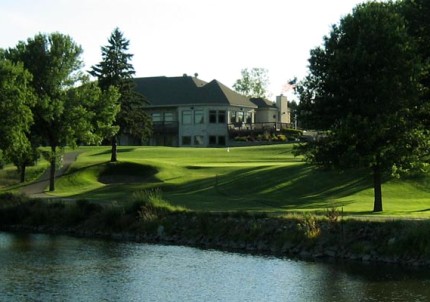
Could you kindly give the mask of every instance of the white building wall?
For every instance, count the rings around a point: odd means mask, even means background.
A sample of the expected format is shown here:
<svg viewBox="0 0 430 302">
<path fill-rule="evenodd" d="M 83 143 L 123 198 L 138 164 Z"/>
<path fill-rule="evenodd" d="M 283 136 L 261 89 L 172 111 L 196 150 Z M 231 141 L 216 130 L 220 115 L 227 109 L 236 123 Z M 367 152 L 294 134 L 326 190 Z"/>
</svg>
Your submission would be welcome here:
<svg viewBox="0 0 430 302">
<path fill-rule="evenodd" d="M 258 110 L 255 115 L 255 123 L 274 123 L 278 121 L 278 110 L 274 108 L 264 108 Z"/>
<path fill-rule="evenodd" d="M 218 138 L 223 136 L 226 143 L 228 137 L 227 125 L 228 113 L 228 107 L 224 106 L 184 106 L 178 108 L 179 126 L 179 146 L 183 146 L 206 147 L 210 145 L 210 136 L 215 136 L 217 143 L 219 139 L 222 143 L 222 140 Z M 218 111 L 224 111 L 224 123 L 214 123 L 210 123 L 210 111 L 216 111 L 218 119 Z M 203 111 L 203 123 L 196 123 L 195 116 L 196 111 Z M 191 112 L 191 124 L 184 123 L 184 110 L 188 113 Z M 184 137 L 190 138 L 191 142 L 184 144 Z"/>
<path fill-rule="evenodd" d="M 286 96 L 281 95 L 276 97 L 276 107 L 278 108 L 279 112 L 279 117 L 278 122 L 283 123 L 289 123 L 291 122 L 289 109 L 288 108 L 288 101 Z"/>
<path fill-rule="evenodd" d="M 235 111 L 238 112 L 244 112 L 244 117 L 246 116 L 246 112 L 252 112 L 252 122 L 254 122 L 254 109 L 250 108 L 237 107 L 233 106 L 183 106 L 178 107 L 179 135 L 179 146 L 184 146 L 203 147 L 219 145 L 219 146 L 228 145 L 228 126 L 231 122 L 231 112 Z M 195 112 L 200 110 L 203 111 L 203 123 L 196 123 L 194 118 Z M 187 116 L 191 111 L 191 124 L 184 123 L 184 112 L 187 112 Z M 210 122 L 210 112 L 215 110 L 217 119 L 215 124 Z M 219 111 L 224 111 L 224 122 L 220 123 L 218 120 Z M 185 145 L 184 142 L 184 136 L 185 138 Z"/>
</svg>

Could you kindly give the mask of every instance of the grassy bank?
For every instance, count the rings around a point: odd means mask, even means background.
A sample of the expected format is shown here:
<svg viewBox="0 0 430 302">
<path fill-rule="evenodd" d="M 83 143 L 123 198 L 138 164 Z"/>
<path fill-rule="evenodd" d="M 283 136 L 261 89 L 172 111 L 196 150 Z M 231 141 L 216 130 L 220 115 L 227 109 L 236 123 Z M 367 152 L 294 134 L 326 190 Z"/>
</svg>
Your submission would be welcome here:
<svg viewBox="0 0 430 302">
<path fill-rule="evenodd" d="M 430 217 L 430 177 L 426 176 L 399 180 L 395 179 L 387 179 L 383 185 L 384 213 L 373 214 L 373 193 L 370 175 L 366 171 L 324 172 L 307 165 L 291 154 L 293 144 L 232 148 L 192 148 L 146 147 L 119 147 L 119 162 L 114 164 L 109 163 L 109 147 L 81 147 L 78 159 L 64 176 L 57 179 L 55 193 L 49 193 L 58 198 L 73 199 L 86 199 L 108 204 L 114 201 L 120 204 L 126 203 L 134 192 L 159 187 L 163 192 L 163 197 L 172 204 L 196 211 L 244 211 L 280 214 L 308 211 L 323 211 L 332 207 L 343 208 L 345 215 L 352 216 L 379 217 L 426 218 Z M 2 191 L 8 190 L 5 186 Z"/>
<path fill-rule="evenodd" d="M 423 266 L 430 266 L 430 240 L 428 236 L 430 229 L 430 222 L 426 220 L 410 221 L 371 221 L 344 219 L 338 211 L 332 210 L 318 217 L 308 213 L 281 217 L 275 217 L 257 213 L 233 212 L 214 213 L 189 211 L 172 205 L 162 199 L 161 192 L 153 191 L 135 193 L 128 203 L 103 205 L 85 200 L 66 202 L 55 200 L 30 200 L 25 197 L 6 194 L 0 197 L 3 206 L 0 210 L 0 230 L 39 232 L 136 241 L 186 245 L 292 257 L 311 259 L 327 258 L 346 259 L 369 262 L 381 262 Z"/>
</svg>

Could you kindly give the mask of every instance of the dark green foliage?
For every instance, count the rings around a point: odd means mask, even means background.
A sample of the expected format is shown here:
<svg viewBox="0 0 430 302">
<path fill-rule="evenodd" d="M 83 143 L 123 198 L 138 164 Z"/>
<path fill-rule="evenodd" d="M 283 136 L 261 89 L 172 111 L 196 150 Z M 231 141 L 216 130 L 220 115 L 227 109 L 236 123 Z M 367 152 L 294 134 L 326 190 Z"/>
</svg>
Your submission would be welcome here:
<svg viewBox="0 0 430 302">
<path fill-rule="evenodd" d="M 422 60 L 423 67 L 420 76 L 420 97 L 422 100 L 419 113 L 414 117 L 418 120 L 424 121 L 427 128 L 430 128 L 430 47 L 429 49 L 430 42 L 430 22 L 428 21 L 430 14 L 430 1 L 426 0 L 405 0 L 400 2 L 400 13 L 406 18 L 408 33 L 413 37 L 418 50 L 418 53 Z"/>
<path fill-rule="evenodd" d="M 114 111 L 117 110 L 115 105 L 116 99 L 115 91 L 107 91 L 102 94 L 98 88 L 86 83 L 87 79 L 81 72 L 82 62 L 80 57 L 83 49 L 75 43 L 71 37 L 58 33 L 54 33 L 49 35 L 39 34 L 25 42 L 21 41 L 15 48 L 10 48 L 4 56 L 17 64 L 23 64 L 24 68 L 31 73 L 32 77 L 30 84 L 37 99 L 31 108 L 34 119 L 34 123 L 31 129 L 31 139 L 32 145 L 28 150 L 27 154 L 31 154 L 34 149 L 41 144 L 47 144 L 50 148 L 50 191 L 54 191 L 56 164 L 58 159 L 57 148 L 68 146 L 76 146 L 78 142 L 93 143 L 99 143 L 98 135 L 101 128 L 106 127 L 112 122 L 113 117 L 94 112 L 97 102 L 104 102 L 103 104 Z"/>
<path fill-rule="evenodd" d="M 33 147 L 29 138 L 30 127 L 33 122 L 33 115 L 30 108 L 34 105 L 35 99 L 30 87 L 31 76 L 29 72 L 25 70 L 22 63 L 16 63 L 0 58 L 0 150 L 3 150 L 0 160 L 0 166 L 2 166 L 5 158 L 9 159 L 17 166 L 21 176 L 21 182 L 24 182 L 25 171 L 25 167 L 35 160 L 37 153 Z"/>
<path fill-rule="evenodd" d="M 419 77 L 423 66 L 412 39 L 408 34 L 405 21 L 401 15 L 397 13 L 397 6 L 391 3 L 382 3 L 370 2 L 356 7 L 351 15 L 344 17 L 338 26 L 333 26 L 330 36 L 324 38 L 324 45 L 311 51 L 309 74 L 297 89 L 300 94 L 300 108 L 301 120 L 309 128 L 326 131 L 319 139 L 296 148 L 296 154 L 302 154 L 311 162 L 323 167 L 336 167 L 341 168 L 364 167 L 369 168 L 373 176 L 375 196 L 374 212 L 382 211 L 382 195 L 381 186 L 383 175 L 394 171 L 397 174 L 419 167 L 429 148 L 429 129 L 425 126 L 428 121 L 417 119 L 422 107 L 428 105 L 419 96 Z"/>
<path fill-rule="evenodd" d="M 286 129 L 281 132 L 290 140 L 294 140 L 301 139 L 299 138 L 303 135 L 303 131 L 302 130 L 294 129 Z"/>
<path fill-rule="evenodd" d="M 0 148 L 0 170 L 3 169 L 6 164 L 6 160 L 3 152 Z"/>
<path fill-rule="evenodd" d="M 111 87 L 116 87 L 121 96 L 119 100 L 120 106 L 120 110 L 116 117 L 116 124 L 119 128 L 119 134 L 124 134 L 139 139 L 141 142 L 150 135 L 151 129 L 151 123 L 150 118 L 143 108 L 147 102 L 143 96 L 136 93 L 134 88 L 133 77 L 135 73 L 133 66 L 130 62 L 134 55 L 127 53 L 129 46 L 129 41 L 125 38 L 120 30 L 117 27 L 112 33 L 108 41 L 109 45 L 101 47 L 102 55 L 102 61 L 98 64 L 92 67 L 90 74 L 98 79 L 98 84 L 102 91 L 106 91 Z M 116 148 L 118 141 L 117 135 L 113 134 L 106 137 L 112 140 L 112 145 L 111 162 L 117 161 L 117 153 Z"/>
</svg>

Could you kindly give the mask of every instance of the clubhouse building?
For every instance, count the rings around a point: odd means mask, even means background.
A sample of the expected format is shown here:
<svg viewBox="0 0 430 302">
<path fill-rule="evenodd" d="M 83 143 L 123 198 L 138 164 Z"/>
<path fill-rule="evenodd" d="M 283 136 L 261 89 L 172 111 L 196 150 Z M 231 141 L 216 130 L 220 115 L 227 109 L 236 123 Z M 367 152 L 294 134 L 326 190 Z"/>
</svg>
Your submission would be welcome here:
<svg viewBox="0 0 430 302">
<path fill-rule="evenodd" d="M 276 103 L 260 98 L 248 98 L 236 92 L 215 80 L 208 83 L 194 76 L 184 75 L 180 77 L 157 77 L 135 78 L 136 91 L 145 96 L 149 104 L 146 108 L 152 119 L 153 127 L 153 134 L 148 143 L 155 146 L 185 146 L 202 147 L 235 146 L 235 137 L 239 135 L 254 135 L 258 133 L 276 132 L 291 127 L 290 118 L 286 97 L 281 95 L 276 98 Z M 121 141 L 121 144 L 127 144 L 131 142 Z"/>
</svg>

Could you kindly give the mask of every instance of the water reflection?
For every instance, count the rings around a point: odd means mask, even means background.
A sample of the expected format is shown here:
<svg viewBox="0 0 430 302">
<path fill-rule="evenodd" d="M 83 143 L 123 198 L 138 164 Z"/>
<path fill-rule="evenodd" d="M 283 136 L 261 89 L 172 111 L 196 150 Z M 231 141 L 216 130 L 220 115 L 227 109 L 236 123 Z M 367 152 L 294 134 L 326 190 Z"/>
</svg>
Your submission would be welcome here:
<svg viewBox="0 0 430 302">
<path fill-rule="evenodd" d="M 331 301 L 428 301 L 430 297 L 430 278 L 425 270 L 402 269 L 385 266 L 373 266 L 358 264 L 338 264 L 305 262 L 271 257 L 263 257 L 204 250 L 182 247 L 111 242 L 58 236 L 0 233 L 0 259 L 2 267 L 0 271 L 0 301 Z"/>
</svg>

